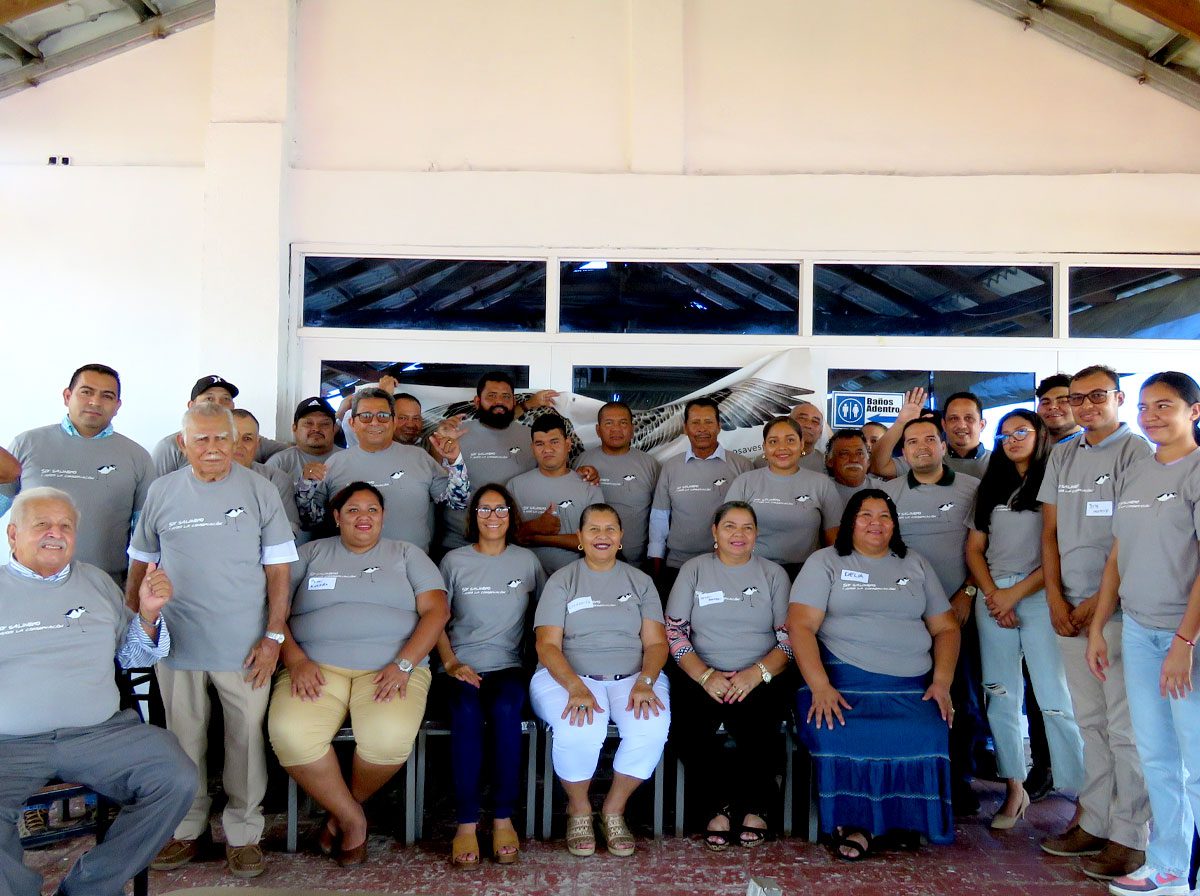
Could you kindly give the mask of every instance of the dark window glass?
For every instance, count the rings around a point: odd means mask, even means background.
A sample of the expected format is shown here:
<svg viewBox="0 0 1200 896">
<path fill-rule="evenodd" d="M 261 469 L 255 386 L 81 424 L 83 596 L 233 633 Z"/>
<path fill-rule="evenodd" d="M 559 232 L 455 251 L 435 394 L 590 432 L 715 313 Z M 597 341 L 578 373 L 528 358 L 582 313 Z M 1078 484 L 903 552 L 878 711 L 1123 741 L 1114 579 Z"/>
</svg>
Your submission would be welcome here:
<svg viewBox="0 0 1200 896">
<path fill-rule="evenodd" d="M 602 401 L 623 401 L 635 410 L 646 410 L 672 403 L 685 396 L 701 390 L 735 372 L 739 368 L 604 367 L 588 367 L 578 366 L 573 368 L 573 392 Z"/>
<path fill-rule="evenodd" d="M 799 264 L 672 262 L 611 262 L 594 260 L 562 262 L 560 269 L 561 332 L 798 335 Z"/>
<path fill-rule="evenodd" d="M 499 261 L 436 259 L 361 258 L 309 256 L 305 258 L 303 315 L 305 327 L 331 327 L 438 330 L 539 331 L 545 330 L 545 263 L 540 261 Z"/>
<path fill-rule="evenodd" d="M 493 370 L 503 370 L 511 375 L 518 389 L 529 390 L 529 370 L 527 366 L 497 364 L 472 364 L 428 363 L 404 361 L 373 361 L 323 360 L 321 367 L 321 394 L 335 403 L 337 398 L 351 394 L 360 386 L 377 383 L 385 374 L 394 377 L 398 382 L 397 392 L 412 386 L 431 386 L 474 389 L 480 376 Z"/>
<path fill-rule="evenodd" d="M 1053 267 L 1045 266 L 817 264 L 814 269 L 814 335 L 1001 336 L 1052 336 Z"/>
<path fill-rule="evenodd" d="M 1159 339 L 1200 339 L 1200 269 L 1160 268 L 1072 267 L 1069 278 L 1070 313 L 1068 334 L 1073 337 L 1148 338 Z"/>
</svg>

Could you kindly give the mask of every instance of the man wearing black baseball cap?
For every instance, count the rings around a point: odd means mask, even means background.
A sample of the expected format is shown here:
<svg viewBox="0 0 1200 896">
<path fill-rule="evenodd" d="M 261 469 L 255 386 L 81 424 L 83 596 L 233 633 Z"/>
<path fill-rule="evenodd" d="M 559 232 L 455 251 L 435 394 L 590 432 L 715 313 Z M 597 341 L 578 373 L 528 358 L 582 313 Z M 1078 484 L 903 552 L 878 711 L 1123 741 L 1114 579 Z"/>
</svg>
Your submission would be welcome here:
<svg viewBox="0 0 1200 896">
<path fill-rule="evenodd" d="M 204 401 L 212 402 L 232 410 L 239 388 L 216 373 L 198 378 L 191 391 L 187 408 Z M 177 432 L 164 437 L 155 447 L 151 453 L 156 476 L 162 476 L 187 466 L 187 461 L 179 445 Z M 262 436 L 256 460 L 261 463 L 288 447 L 288 443 L 278 441 Z"/>
<path fill-rule="evenodd" d="M 296 482 L 305 479 L 321 481 L 325 474 L 325 463 L 331 454 L 341 449 L 335 444 L 336 424 L 336 414 L 327 401 L 319 396 L 312 396 L 302 400 L 295 409 L 292 428 L 295 444 L 271 457 L 266 465 L 283 470 Z"/>
</svg>

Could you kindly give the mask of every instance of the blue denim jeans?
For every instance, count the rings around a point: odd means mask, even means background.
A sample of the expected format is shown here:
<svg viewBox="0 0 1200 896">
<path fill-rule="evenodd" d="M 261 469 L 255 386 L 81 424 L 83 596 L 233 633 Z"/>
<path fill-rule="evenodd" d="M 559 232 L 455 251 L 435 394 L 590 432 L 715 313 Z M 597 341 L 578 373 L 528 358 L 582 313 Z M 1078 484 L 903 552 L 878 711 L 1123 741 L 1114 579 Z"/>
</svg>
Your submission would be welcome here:
<svg viewBox="0 0 1200 896">
<path fill-rule="evenodd" d="M 1126 688 L 1137 747 L 1148 791 L 1153 822 L 1147 850 L 1147 864 L 1160 870 L 1186 878 L 1189 872 L 1194 819 L 1200 816 L 1200 694 L 1194 689 L 1182 700 L 1160 695 L 1159 684 L 1162 664 L 1174 638 L 1174 630 L 1147 629 L 1125 614 L 1122 637 Z M 1200 663 L 1193 657 L 1193 685 L 1200 685 Z"/>
<path fill-rule="evenodd" d="M 1019 626 L 1013 629 L 1002 628 L 991 618 L 982 595 L 976 598 L 975 609 L 981 649 L 983 687 L 999 772 L 1002 777 L 1023 781 L 1027 775 L 1021 721 L 1023 697 L 1022 656 L 1028 667 L 1031 681 L 1044 719 L 1055 784 L 1063 789 L 1078 791 L 1083 779 L 1083 744 L 1074 716 L 1061 658 L 1043 590 L 1020 600 L 1016 607 Z M 1023 577 L 1002 575 L 994 580 L 998 588 L 1010 587 Z"/>
</svg>

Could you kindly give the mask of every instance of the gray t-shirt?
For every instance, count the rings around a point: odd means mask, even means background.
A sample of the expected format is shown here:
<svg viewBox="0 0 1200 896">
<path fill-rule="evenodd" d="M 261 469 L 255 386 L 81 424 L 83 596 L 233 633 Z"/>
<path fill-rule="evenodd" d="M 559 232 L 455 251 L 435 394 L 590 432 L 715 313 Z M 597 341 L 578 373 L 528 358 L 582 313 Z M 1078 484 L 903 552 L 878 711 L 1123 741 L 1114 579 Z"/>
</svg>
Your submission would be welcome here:
<svg viewBox="0 0 1200 896">
<path fill-rule="evenodd" d="M 174 585 L 173 597 L 162 612 L 172 635 L 172 654 L 164 661 L 172 670 L 239 671 L 253 646 L 263 637 L 267 616 L 264 558 L 268 563 L 286 563 L 295 559 L 292 530 L 276 487 L 263 477 L 235 464 L 227 477 L 216 482 L 200 482 L 189 467 L 154 480 L 130 545 L 130 556 L 144 560 L 158 560 Z M 263 557 L 265 549 L 283 546 L 271 556 Z"/>
<path fill-rule="evenodd" d="M 1038 498 L 1044 504 L 1056 505 L 1056 529 L 1063 594 L 1074 606 L 1097 593 L 1113 539 L 1112 525 L 1117 495 L 1124 472 L 1134 462 L 1154 454 L 1149 444 L 1123 424 L 1094 448 L 1082 437 L 1057 445 L 1052 449 Z"/>
<path fill-rule="evenodd" d="M 756 555 L 740 566 L 728 566 L 713 554 L 697 556 L 684 564 L 672 588 L 665 611 L 669 619 L 688 621 L 691 627 L 690 641 L 696 653 L 706 664 L 723 671 L 741 670 L 759 661 L 777 646 L 776 628 L 785 625 L 789 598 L 789 579 L 781 566 Z"/>
<path fill-rule="evenodd" d="M 1190 588 L 1200 574 L 1200 449 L 1166 466 L 1152 456 L 1136 461 L 1127 468 L 1121 480 L 1113 523 L 1114 535 L 1118 542 L 1118 569 L 1121 575 L 1120 594 L 1122 609 L 1140 625 L 1154 629 L 1171 631 L 1178 627 L 1187 608 Z"/>
<path fill-rule="evenodd" d="M 943 478 L 936 484 L 920 484 L 908 474 L 887 482 L 883 488 L 897 506 L 901 536 L 910 552 L 916 551 L 935 568 L 945 594 L 952 594 L 961 587 L 967 576 L 965 549 L 968 522 L 973 516 L 975 495 L 979 485 L 979 479 L 944 468 Z"/>
<path fill-rule="evenodd" d="M 606 455 L 600 447 L 587 450 L 579 458 L 575 467 L 590 465 L 596 468 L 600 476 L 600 486 L 605 501 L 620 513 L 623 527 L 623 549 L 625 558 L 629 563 L 638 564 L 644 560 L 647 542 L 649 513 L 660 468 L 659 462 L 650 455 L 638 449 L 631 448 L 626 453 L 618 455 Z"/>
<path fill-rule="evenodd" d="M 531 448 L 531 433 L 527 427 L 515 421 L 503 430 L 494 429 L 476 420 L 464 422 L 466 432 L 459 442 L 459 448 L 469 477 L 472 497 L 479 487 L 488 484 L 504 484 L 516 476 L 537 467 Z M 465 545 L 465 510 L 458 510 L 442 505 L 443 528 L 442 544 L 449 549 Z"/>
<path fill-rule="evenodd" d="M 712 545 L 711 527 L 713 514 L 726 499 L 727 492 L 737 476 L 753 468 L 750 460 L 726 450 L 722 460 L 713 455 L 706 459 L 693 457 L 686 461 L 687 454 L 673 456 L 662 465 L 652 505 L 653 510 L 667 510 L 670 514 L 670 526 L 667 539 L 667 566 L 678 567 L 693 557 L 709 551 Z"/>
<path fill-rule="evenodd" d="M 249 469 L 269 480 L 276 488 L 280 495 L 284 510 L 295 536 L 301 533 L 300 521 L 295 498 L 295 481 L 284 471 L 268 465 L 254 461 Z"/>
<path fill-rule="evenodd" d="M 10 451 L 22 464 L 21 478 L 16 482 L 0 486 L 0 494 L 13 498 L 21 490 L 47 486 L 61 489 L 72 496 L 81 513 L 77 536 L 75 559 L 100 567 L 114 577 L 123 576 L 127 568 L 126 550 L 134 515 L 141 510 L 154 475 L 149 454 L 138 444 L 119 434 L 87 439 L 66 433 L 60 423 L 23 432 L 13 441 Z"/>
<path fill-rule="evenodd" d="M 1024 578 L 1041 566 L 1041 548 L 1042 512 L 1040 506 L 1037 510 L 1013 511 L 1009 505 L 999 504 L 992 509 L 988 524 L 988 541 L 985 557 L 993 579 L 1005 576 L 1019 576 Z M 974 512 L 968 520 L 968 527 L 974 531 Z"/>
<path fill-rule="evenodd" d="M 177 440 L 178 432 L 166 436 L 157 443 L 151 453 L 155 476 L 162 476 L 188 466 L 188 461 L 178 445 Z M 261 435 L 255 458 L 257 462 L 264 463 L 274 455 L 289 447 L 291 443 L 278 441 Z"/>
<path fill-rule="evenodd" d="M 295 483 L 301 479 L 304 465 L 308 463 L 327 463 L 333 455 L 343 450 L 335 446 L 329 454 L 319 456 L 306 453 L 297 446 L 293 445 L 273 455 L 265 462 L 268 467 L 278 468 L 287 474 Z"/>
<path fill-rule="evenodd" d="M 862 484 L 858 486 L 853 486 L 845 485 L 830 477 L 830 479 L 842 500 L 844 506 L 854 494 L 862 490 L 869 489 L 882 489 L 886 481 L 868 473 Z"/>
<path fill-rule="evenodd" d="M 924 557 L 910 550 L 904 559 L 890 553 L 882 558 L 869 558 L 855 551 L 842 558 L 833 546 L 816 551 L 804 565 L 792 587 L 790 601 L 823 610 L 825 615 L 818 632 L 819 641 L 841 661 L 873 673 L 902 677 L 922 676 L 932 668 L 932 640 L 924 620 L 950 610 L 948 599 L 933 567 Z"/>
<path fill-rule="evenodd" d="M 66 578 L 56 582 L 26 579 L 7 566 L 0 570 L 0 682 L 0 736 L 25 736 L 66 728 L 96 725 L 111 717 L 119 707 L 112 662 L 132 616 L 113 580 L 104 571 L 85 563 L 73 562 Z"/>
<path fill-rule="evenodd" d="M 944 457 L 944 464 L 957 473 L 961 473 L 978 479 L 982 478 L 989 464 L 992 452 L 981 444 L 977 448 L 975 457 L 963 458 L 953 456 L 948 449 Z M 906 460 L 902 456 L 893 458 L 896 468 L 896 478 L 903 478 L 911 469 Z"/>
<path fill-rule="evenodd" d="M 581 558 L 549 576 L 535 611 L 534 626 L 557 626 L 563 629 L 563 653 L 574 671 L 580 675 L 635 675 L 641 668 L 643 653 L 641 630 L 643 619 L 663 623 L 662 603 L 650 577 L 626 563 L 618 562 L 612 570 L 601 572 L 592 571 Z"/>
<path fill-rule="evenodd" d="M 372 549 L 359 554 L 348 549 L 337 536 L 310 542 L 299 549 L 299 561 L 291 566 L 292 607 L 288 625 L 297 643 L 314 662 L 355 670 L 378 670 L 394 660 L 420 621 L 415 596 L 428 590 L 446 590 L 441 575 L 431 560 L 411 543 L 382 538 Z M 419 665 L 428 666 L 427 655 Z"/>
<path fill-rule="evenodd" d="M 393 443 L 382 451 L 372 452 L 356 447 L 341 451 L 328 458 L 325 478 L 318 487 L 319 501 L 324 504 L 346 486 L 357 481 L 364 481 L 376 487 L 384 495 L 385 505 L 383 537 L 412 543 L 423 551 L 428 551 L 432 539 L 434 502 L 444 497 L 449 483 L 448 471 L 423 450 L 417 447 Z"/>
<path fill-rule="evenodd" d="M 588 483 L 571 471 L 556 477 L 547 476 L 535 469 L 514 477 L 506 486 L 513 496 L 523 520 L 528 522 L 545 512 L 547 506 L 554 506 L 559 519 L 559 534 L 578 533 L 580 516 L 588 505 L 605 502 L 600 488 Z M 551 546 L 531 546 L 548 575 L 579 558 L 577 551 Z"/>
<path fill-rule="evenodd" d="M 499 556 L 487 556 L 470 545 L 448 552 L 439 566 L 446 584 L 452 617 L 445 630 L 456 657 L 480 673 L 520 666 L 527 611 L 531 603 L 536 603 L 546 578 L 540 562 L 532 551 L 510 544 Z"/>
<path fill-rule="evenodd" d="M 758 529 L 755 551 L 760 555 L 777 563 L 801 563 L 820 546 L 821 532 L 840 525 L 843 503 L 829 476 L 802 469 L 789 476 L 782 476 L 765 469 L 744 472 L 734 480 L 725 497 L 727 501 L 745 501 L 754 508 Z"/>
</svg>

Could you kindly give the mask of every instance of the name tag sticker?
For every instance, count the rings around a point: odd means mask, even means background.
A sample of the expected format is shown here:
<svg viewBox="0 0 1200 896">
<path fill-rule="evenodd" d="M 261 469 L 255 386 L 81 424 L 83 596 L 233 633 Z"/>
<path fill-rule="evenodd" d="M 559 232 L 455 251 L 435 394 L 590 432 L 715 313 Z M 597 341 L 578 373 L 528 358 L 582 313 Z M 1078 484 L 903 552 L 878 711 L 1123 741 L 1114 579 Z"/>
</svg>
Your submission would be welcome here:
<svg viewBox="0 0 1200 896">
<path fill-rule="evenodd" d="M 847 569 L 841 571 L 841 580 L 862 583 L 869 583 L 869 573 Z"/>
<path fill-rule="evenodd" d="M 570 614 L 578 611 L 592 608 L 595 602 L 591 596 L 584 596 L 571 600 L 567 605 L 567 612 Z"/>
<path fill-rule="evenodd" d="M 1086 505 L 1086 515 L 1090 517 L 1109 517 L 1113 516 L 1113 501 L 1088 501 Z"/>
<path fill-rule="evenodd" d="M 327 590 L 331 590 L 335 589 L 337 578 L 334 576 L 325 576 L 321 577 L 310 577 L 308 581 L 308 590 L 312 591 Z"/>
<path fill-rule="evenodd" d="M 699 606 L 703 607 L 718 603 L 724 602 L 725 598 L 723 591 L 706 592 L 696 591 L 695 596 Z"/>
</svg>

